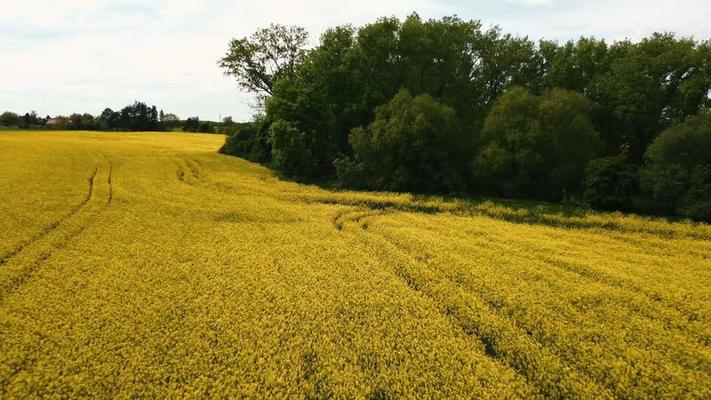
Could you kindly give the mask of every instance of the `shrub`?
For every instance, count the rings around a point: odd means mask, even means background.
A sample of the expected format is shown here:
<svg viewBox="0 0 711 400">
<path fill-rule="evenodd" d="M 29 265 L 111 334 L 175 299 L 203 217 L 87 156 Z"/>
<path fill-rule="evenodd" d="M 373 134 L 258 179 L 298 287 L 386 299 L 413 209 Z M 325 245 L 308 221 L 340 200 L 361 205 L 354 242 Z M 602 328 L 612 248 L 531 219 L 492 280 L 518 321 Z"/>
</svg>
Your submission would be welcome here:
<svg viewBox="0 0 711 400">
<path fill-rule="evenodd" d="M 357 162 L 350 158 L 346 157 L 341 157 L 334 160 L 333 164 L 335 168 L 338 179 L 338 183 L 346 187 L 360 188 L 366 186 L 365 180 L 365 176 L 362 163 Z"/>
<path fill-rule="evenodd" d="M 303 132 L 299 131 L 294 125 L 289 122 L 282 120 L 278 120 L 272 124 L 269 130 L 269 139 L 272 149 L 272 160 L 276 169 L 289 176 L 300 177 L 305 177 L 309 176 L 315 166 L 315 163 L 310 150 L 306 145 Z"/>
<path fill-rule="evenodd" d="M 271 154 L 271 145 L 269 141 L 269 124 L 265 118 L 257 117 L 253 122 L 241 124 L 234 129 L 231 134 L 226 137 L 224 146 L 220 149 L 221 153 L 245 158 L 251 161 L 258 162 L 266 162 L 270 160 Z"/>
<path fill-rule="evenodd" d="M 204 123 L 200 124 L 199 129 L 198 131 L 202 133 L 213 133 L 215 132 L 213 126 L 208 122 L 202 122 Z"/>
<path fill-rule="evenodd" d="M 200 124 L 199 117 L 192 117 L 187 119 L 184 123 L 182 128 L 184 132 L 199 132 L 200 128 Z"/>
<path fill-rule="evenodd" d="M 250 152 L 256 136 L 256 129 L 253 123 L 240 128 L 226 137 L 224 145 L 219 149 L 220 153 L 241 157 L 248 158 L 247 156 Z"/>
<path fill-rule="evenodd" d="M 18 114 L 11 112 L 7 111 L 0 114 L 0 126 L 11 127 L 15 127 L 19 125 L 20 123 L 20 117 Z"/>
<path fill-rule="evenodd" d="M 583 184 L 583 200 L 591 207 L 604 210 L 617 211 L 626 211 L 632 207 L 632 198 L 637 188 L 637 175 L 635 169 L 627 160 L 625 156 L 617 156 L 592 160 L 588 163 Z"/>
</svg>

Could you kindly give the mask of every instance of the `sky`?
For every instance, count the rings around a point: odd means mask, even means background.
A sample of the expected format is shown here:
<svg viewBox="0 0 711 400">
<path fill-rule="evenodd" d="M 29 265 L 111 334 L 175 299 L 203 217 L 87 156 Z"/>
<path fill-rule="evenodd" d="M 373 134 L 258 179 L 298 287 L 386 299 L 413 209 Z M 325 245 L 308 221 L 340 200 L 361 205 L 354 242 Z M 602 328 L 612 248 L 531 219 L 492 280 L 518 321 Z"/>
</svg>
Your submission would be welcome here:
<svg viewBox="0 0 711 400">
<path fill-rule="evenodd" d="M 254 111 L 253 95 L 240 91 L 233 78 L 224 76 L 216 61 L 225 54 L 230 38 L 247 36 L 257 29 L 273 23 L 302 25 L 310 32 L 313 45 L 325 28 L 346 23 L 358 26 L 384 16 L 404 17 L 414 12 L 427 19 L 455 14 L 464 19 L 479 19 L 486 26 L 499 25 L 504 31 L 536 39 L 544 38 L 564 41 L 592 35 L 612 41 L 628 38 L 636 41 L 656 31 L 669 31 L 703 40 L 711 39 L 711 0 L 658 1 L 654 0 L 499 0 L 495 1 L 461 0 L 293 0 L 289 1 L 189 0 L 0 0 L 0 109 L 23 113 L 34 110 L 41 115 L 66 115 L 76 112 L 99 114 L 106 106 L 117 110 L 137 99 L 184 118 L 195 116 L 208 121 L 231 115 L 236 121 L 248 120 Z"/>
</svg>

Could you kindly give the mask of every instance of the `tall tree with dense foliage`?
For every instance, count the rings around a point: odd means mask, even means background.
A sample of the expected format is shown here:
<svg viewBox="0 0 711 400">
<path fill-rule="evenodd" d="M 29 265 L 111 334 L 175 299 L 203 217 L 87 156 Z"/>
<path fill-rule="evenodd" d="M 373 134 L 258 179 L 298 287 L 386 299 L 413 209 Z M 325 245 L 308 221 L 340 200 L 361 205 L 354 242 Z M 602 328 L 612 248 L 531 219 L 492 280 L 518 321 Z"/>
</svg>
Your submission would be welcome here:
<svg viewBox="0 0 711 400">
<path fill-rule="evenodd" d="M 101 129 L 110 130 L 117 129 L 120 124 L 120 113 L 114 111 L 110 108 L 105 108 L 100 115 L 98 119 L 99 123 Z"/>
<path fill-rule="evenodd" d="M 711 49 L 708 41 L 699 43 L 689 38 L 677 38 L 674 34 L 656 34 L 637 43 L 623 41 L 608 45 L 603 41 L 592 38 L 582 38 L 577 43 L 569 42 L 561 46 L 553 42 L 541 41 L 539 49 L 544 64 L 542 69 L 545 86 L 549 88 L 559 87 L 583 93 L 592 103 L 592 121 L 604 140 L 607 155 L 616 155 L 624 148 L 633 163 L 641 164 L 644 152 L 649 144 L 660 132 L 711 105 L 708 94 L 711 87 Z"/>
<path fill-rule="evenodd" d="M 307 144 L 305 135 L 301 132 L 292 124 L 282 119 L 271 124 L 269 131 L 269 141 L 272 147 L 272 155 L 274 164 L 277 168 L 288 176 L 299 177 L 308 177 L 314 166 L 314 160 Z"/>
<path fill-rule="evenodd" d="M 650 146 L 645 155 L 646 164 L 641 173 L 641 184 L 655 202 L 657 207 L 664 212 L 699 218 L 711 221 L 711 112 L 690 117 L 683 123 L 673 127 L 660 134 Z"/>
<path fill-rule="evenodd" d="M 474 172 L 481 189 L 501 195 L 519 197 L 534 197 L 548 199 L 561 199 L 568 193 L 575 193 L 579 189 L 587 162 L 599 152 L 600 142 L 589 118 L 589 103 L 581 94 L 556 88 L 540 97 L 523 88 L 515 88 L 500 97 L 487 118 L 481 137 L 480 148 L 474 164 Z"/>
<path fill-rule="evenodd" d="M 343 155 L 348 155 L 353 151 L 348 142 L 348 135 L 353 128 L 367 125 L 373 121 L 376 108 L 390 100 L 403 87 L 414 95 L 425 94 L 454 109 L 463 125 L 467 127 L 472 140 L 481 126 L 488 110 L 490 101 L 516 82 L 527 86 L 538 68 L 534 45 L 526 39 L 504 35 L 497 29 L 482 31 L 479 21 L 464 21 L 456 17 L 424 21 L 414 13 L 403 21 L 393 18 L 382 18 L 357 30 L 349 26 L 336 27 L 327 31 L 322 35 L 320 44 L 308 53 L 292 75 L 286 76 L 275 84 L 272 97 L 267 101 L 267 115 L 271 120 L 291 120 L 306 136 L 317 165 L 314 174 L 326 176 L 334 173 L 333 162 Z"/>
<path fill-rule="evenodd" d="M 267 103 L 267 120 L 282 120 L 291 122 L 300 132 L 307 136 L 306 144 L 314 157 L 315 167 L 312 172 L 318 175 L 327 175 L 333 172 L 332 162 L 340 153 L 348 151 L 347 135 L 350 128 L 368 122 L 370 114 L 363 115 L 364 110 L 357 104 L 363 100 L 363 80 L 357 76 L 353 64 L 353 29 L 348 27 L 339 27 L 326 31 L 321 37 L 321 45 L 310 52 L 300 65 L 294 76 L 283 79 L 275 85 L 275 94 Z"/>
<path fill-rule="evenodd" d="M 134 103 L 125 107 L 121 110 L 118 122 L 119 124 L 119 128 L 131 131 L 154 131 L 160 128 L 158 113 L 156 106 L 149 106 L 142 102 L 136 101 Z"/>
<path fill-rule="evenodd" d="M 199 117 L 189 117 L 183 124 L 182 130 L 185 132 L 199 132 L 200 130 L 200 122 Z"/>
<path fill-rule="evenodd" d="M 223 68 L 226 75 L 234 76 L 242 89 L 255 93 L 261 97 L 272 95 L 275 83 L 280 79 L 292 74 L 306 53 L 305 48 L 308 37 L 308 33 L 302 27 L 273 24 L 266 28 L 260 29 L 251 36 L 232 40 L 224 57 L 219 60 L 219 65 Z"/>
<path fill-rule="evenodd" d="M 659 33 L 635 43 L 628 40 L 610 43 L 590 37 L 562 43 L 542 40 L 536 43 L 524 37 L 507 34 L 497 27 L 484 29 L 479 21 L 448 17 L 425 20 L 414 13 L 403 20 L 389 16 L 357 28 L 349 25 L 334 27 L 324 32 L 315 48 L 303 51 L 302 30 L 266 28 L 249 38 L 234 41 L 221 64 L 246 89 L 261 95 L 264 113 L 253 126 L 229 137 L 222 151 L 265 161 L 288 175 L 320 179 L 338 179 L 345 183 L 400 190 L 433 191 L 459 190 L 464 186 L 477 193 L 535 197 L 553 200 L 584 195 L 589 204 L 604 208 L 628 208 L 637 194 L 637 174 L 647 147 L 660 133 L 711 106 L 711 43 Z M 469 156 L 452 158 L 445 169 L 455 172 L 445 184 L 423 183 L 417 174 L 392 175 L 400 166 L 389 160 L 391 148 L 380 142 L 379 136 L 392 121 L 406 121 L 405 117 L 383 116 L 397 98 L 401 105 L 426 101 L 452 110 L 458 149 Z M 276 154 L 308 155 L 308 168 L 295 168 L 289 162 L 274 162 Z M 269 127 L 280 120 L 278 135 L 296 134 L 293 140 L 278 136 L 284 147 L 275 153 Z M 420 157 L 405 163 L 429 165 L 437 157 L 420 150 L 403 153 Z M 294 44 L 287 62 L 270 62 L 270 56 L 290 48 L 281 42 Z M 268 65 L 284 65 L 269 74 Z M 404 88 L 412 100 L 398 92 Z"/>
<path fill-rule="evenodd" d="M 465 139 L 453 109 L 438 102 L 428 95 L 413 96 L 406 90 L 402 90 L 388 103 L 378 108 L 375 119 L 367 128 L 355 128 L 350 135 L 350 142 L 353 147 L 354 160 L 340 160 L 339 165 L 341 175 L 368 187 L 387 190 L 426 192 L 447 192 L 464 190 L 465 183 L 461 168 L 467 156 L 462 145 Z"/>
<path fill-rule="evenodd" d="M 548 88 L 562 88 L 582 93 L 589 97 L 597 79 L 602 75 L 608 72 L 610 68 L 610 60 L 608 44 L 603 40 L 598 40 L 594 38 L 580 38 L 577 42 L 569 41 L 561 45 L 556 42 L 542 40 L 539 44 L 539 56 L 541 60 L 542 76 L 544 86 Z"/>
</svg>

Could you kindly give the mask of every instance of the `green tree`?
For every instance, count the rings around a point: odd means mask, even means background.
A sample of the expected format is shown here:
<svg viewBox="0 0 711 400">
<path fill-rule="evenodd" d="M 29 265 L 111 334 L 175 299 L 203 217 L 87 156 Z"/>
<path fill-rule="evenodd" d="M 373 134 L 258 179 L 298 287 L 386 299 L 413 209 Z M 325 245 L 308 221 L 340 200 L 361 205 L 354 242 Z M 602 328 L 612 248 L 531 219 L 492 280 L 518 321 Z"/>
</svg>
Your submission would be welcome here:
<svg viewBox="0 0 711 400">
<path fill-rule="evenodd" d="M 165 113 L 163 117 L 163 122 L 174 122 L 179 121 L 179 117 L 175 114 L 171 113 Z"/>
<path fill-rule="evenodd" d="M 135 101 L 134 103 L 123 108 L 120 112 L 120 116 L 118 120 L 118 128 L 131 131 L 154 131 L 160 129 L 160 124 L 157 110 L 155 106 L 148 106 L 144 102 Z"/>
<path fill-rule="evenodd" d="M 321 44 L 310 52 L 300 65 L 295 75 L 281 80 L 275 85 L 274 94 L 267 103 L 266 109 L 269 120 L 282 120 L 290 122 L 308 137 L 307 143 L 316 163 L 313 172 L 319 175 L 328 175 L 333 173 L 332 162 L 338 155 L 349 151 L 347 139 L 348 132 L 352 127 L 369 121 L 371 112 L 365 112 L 363 105 L 363 79 L 358 77 L 353 59 L 354 45 L 354 31 L 352 27 L 344 26 L 327 30 L 321 37 Z"/>
<path fill-rule="evenodd" d="M 7 111 L 0 114 L 0 126 L 11 127 L 15 127 L 19 125 L 20 123 L 20 117 L 18 114 L 11 112 Z"/>
<path fill-rule="evenodd" d="M 609 150 L 613 151 L 624 145 L 630 149 L 630 158 L 634 162 L 641 165 L 643 155 L 647 147 L 659 132 L 683 121 L 687 116 L 697 114 L 702 107 L 709 105 L 708 93 L 711 86 L 711 74 L 707 73 L 709 66 L 708 43 L 699 45 L 691 39 L 678 39 L 672 34 L 655 34 L 637 44 L 626 41 L 617 43 L 609 48 L 609 71 L 596 79 L 590 91 L 590 98 L 596 105 L 596 123 Z"/>
<path fill-rule="evenodd" d="M 379 189 L 405 191 L 428 192 L 437 192 L 460 191 L 464 189 L 464 180 L 460 170 L 465 156 L 462 146 L 464 139 L 453 108 L 441 104 L 428 95 L 412 96 L 408 91 L 403 89 L 388 103 L 378 108 L 375 120 L 366 128 L 357 128 L 352 131 L 350 138 L 354 153 L 354 159 L 350 161 L 339 160 L 339 174 L 347 179 L 357 178 L 363 185 Z M 344 176 L 355 173 L 359 176 Z"/>
<path fill-rule="evenodd" d="M 184 123 L 182 128 L 184 132 L 199 132 L 200 130 L 200 122 L 199 117 L 189 117 Z"/>
<path fill-rule="evenodd" d="M 214 129 L 212 124 L 210 122 L 206 121 L 199 125 L 198 132 L 205 133 L 214 133 Z"/>
<path fill-rule="evenodd" d="M 645 165 L 641 172 L 641 186 L 650 195 L 660 211 L 711 221 L 711 151 L 711 113 L 707 112 L 699 115 L 690 117 L 683 123 L 675 126 L 661 133 L 650 146 L 645 155 Z"/>
<path fill-rule="evenodd" d="M 98 118 L 99 129 L 110 130 L 116 129 L 119 127 L 120 119 L 120 113 L 114 111 L 109 108 L 105 108 L 102 112 Z"/>
<path fill-rule="evenodd" d="M 547 199 L 560 199 L 569 194 L 578 192 L 587 162 L 599 152 L 600 142 L 589 118 L 589 102 L 580 94 L 556 88 L 540 97 L 523 88 L 514 88 L 501 97 L 495 104 L 486 120 L 481 139 L 480 148 L 475 161 L 474 172 L 476 180 L 482 189 L 502 195 L 518 197 L 535 197 Z"/>
<path fill-rule="evenodd" d="M 561 88 L 578 92 L 589 96 L 591 90 L 597 79 L 610 70 L 610 58 L 608 54 L 608 47 L 605 41 L 592 38 L 580 38 L 577 42 L 569 41 L 560 47 L 556 42 L 544 41 L 539 42 L 539 52 L 542 64 L 542 77 L 544 85 L 547 89 Z"/>
<path fill-rule="evenodd" d="M 264 101 L 264 118 L 253 128 L 242 130 L 228 138 L 223 151 L 270 162 L 273 156 L 283 157 L 275 164 L 295 175 L 331 178 L 335 174 L 342 180 L 371 187 L 444 191 L 443 187 L 459 188 L 463 171 L 470 188 L 501 195 L 558 199 L 580 194 L 585 178 L 585 200 L 600 208 L 628 208 L 634 179 L 648 145 L 662 131 L 711 105 L 711 41 L 701 42 L 668 34 L 655 34 L 637 43 L 622 41 L 609 44 L 591 37 L 563 43 L 540 41 L 537 46 L 526 37 L 513 36 L 496 27 L 484 30 L 479 21 L 449 17 L 425 20 L 414 13 L 403 20 L 385 17 L 358 28 L 347 25 L 326 30 L 315 48 L 304 51 L 305 33 L 302 29 L 273 26 L 231 43 L 227 55 L 220 62 L 228 74 L 234 75 L 243 88 L 257 93 Z M 434 185 L 411 179 L 410 159 L 397 163 L 385 149 L 394 150 L 376 137 L 384 120 L 406 122 L 407 118 L 385 117 L 387 106 L 403 88 L 416 100 L 422 96 L 453 111 L 458 145 L 446 167 L 438 166 L 426 177 L 452 170 L 451 182 Z M 273 120 L 289 124 L 276 131 L 299 133 L 279 136 L 280 149 L 275 149 L 270 126 Z M 421 160 L 432 161 L 418 149 L 401 150 Z M 303 155 L 310 162 L 290 164 L 284 160 L 299 160 Z M 431 158 L 439 161 L 437 146 Z"/>
<path fill-rule="evenodd" d="M 309 177 L 314 167 L 315 163 L 310 150 L 307 145 L 305 135 L 292 124 L 283 120 L 279 120 L 270 125 L 269 131 L 269 141 L 271 145 L 272 159 L 275 167 L 287 176 L 298 177 Z"/>
<path fill-rule="evenodd" d="M 24 129 L 40 127 L 44 125 L 46 121 L 38 116 L 35 110 L 31 111 L 31 112 L 27 113 L 20 117 L 19 123 L 19 127 Z"/>
<path fill-rule="evenodd" d="M 540 60 L 534 44 L 526 37 L 518 37 L 508 34 L 502 34 L 499 27 L 495 27 L 479 35 L 481 36 L 472 45 L 471 54 L 475 61 L 475 66 L 472 72 L 472 77 L 478 89 L 479 95 L 479 103 L 485 105 L 489 108 L 496 100 L 500 96 L 510 88 L 516 86 L 521 86 L 534 90 L 540 86 L 539 78 Z"/>
<path fill-rule="evenodd" d="M 396 18 L 381 18 L 356 30 L 349 26 L 337 27 L 324 32 L 319 45 L 308 53 L 293 74 L 274 85 L 273 95 L 267 105 L 267 113 L 273 120 L 280 119 L 291 121 L 308 136 L 312 153 L 317 161 L 316 174 L 330 175 L 335 158 L 351 155 L 352 150 L 347 139 L 350 131 L 355 127 L 368 125 L 373 120 L 376 108 L 393 98 L 400 88 L 404 88 L 414 95 L 427 94 L 442 104 L 452 107 L 467 130 L 470 143 L 477 136 L 492 101 L 513 84 L 535 87 L 540 86 L 537 74 L 539 61 L 533 43 L 525 39 L 502 34 L 498 28 L 482 31 L 480 21 L 465 21 L 456 17 L 422 20 L 416 13 L 401 21 Z"/>
<path fill-rule="evenodd" d="M 593 208 L 614 211 L 629 211 L 632 207 L 633 196 L 637 189 L 637 172 L 624 155 L 595 159 L 588 163 L 583 184 L 583 200 Z"/>
<path fill-rule="evenodd" d="M 223 68 L 226 75 L 235 76 L 240 87 L 247 91 L 253 92 L 261 98 L 267 97 L 272 95 L 275 83 L 280 79 L 293 74 L 298 65 L 306 54 L 305 47 L 308 37 L 307 33 L 302 27 L 273 24 L 266 28 L 260 29 L 251 36 L 232 40 L 224 57 L 219 60 L 218 64 Z"/>
<path fill-rule="evenodd" d="M 225 143 L 220 150 L 221 153 L 242 157 L 255 162 L 266 162 L 270 160 L 271 154 L 271 144 L 269 140 L 269 123 L 263 115 L 256 115 L 253 122 L 242 124 L 238 124 L 233 132 L 226 137 Z"/>
</svg>

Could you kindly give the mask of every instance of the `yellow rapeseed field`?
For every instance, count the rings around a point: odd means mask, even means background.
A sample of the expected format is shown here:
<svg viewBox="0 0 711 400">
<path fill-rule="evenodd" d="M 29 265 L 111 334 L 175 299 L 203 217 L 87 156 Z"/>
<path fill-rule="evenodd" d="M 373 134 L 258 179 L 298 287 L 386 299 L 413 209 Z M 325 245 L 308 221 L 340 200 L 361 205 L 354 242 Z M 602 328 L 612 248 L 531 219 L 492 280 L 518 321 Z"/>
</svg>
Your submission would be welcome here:
<svg viewBox="0 0 711 400">
<path fill-rule="evenodd" d="M 447 199 L 400 194 L 335 191 L 281 180 L 264 167 L 216 153 L 225 138 L 219 135 L 162 133 L 0 132 L 0 398 L 326 398 L 349 399 L 425 398 L 575 398 L 588 399 L 711 398 L 711 226 L 623 215 L 593 213 L 525 203 Z"/>
</svg>

